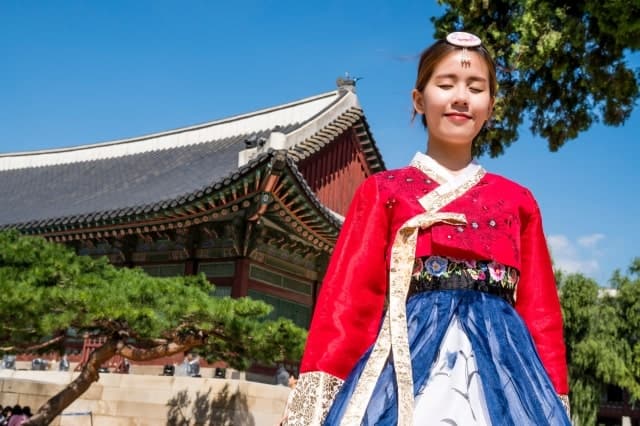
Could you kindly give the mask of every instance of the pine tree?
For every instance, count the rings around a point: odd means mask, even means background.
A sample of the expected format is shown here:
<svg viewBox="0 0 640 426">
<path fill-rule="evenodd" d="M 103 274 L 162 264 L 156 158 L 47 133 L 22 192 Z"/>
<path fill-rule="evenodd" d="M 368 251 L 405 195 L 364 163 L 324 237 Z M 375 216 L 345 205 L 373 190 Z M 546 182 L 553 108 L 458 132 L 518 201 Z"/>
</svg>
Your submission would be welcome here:
<svg viewBox="0 0 640 426">
<path fill-rule="evenodd" d="M 150 360 L 197 348 L 210 359 L 225 360 L 232 368 L 245 369 L 253 362 L 269 364 L 279 361 L 300 359 L 307 332 L 287 320 L 265 321 L 272 307 L 262 302 L 249 299 L 217 298 L 210 296 L 213 288 L 204 276 L 165 278 L 150 277 L 140 269 L 115 268 L 107 260 L 78 256 L 68 247 L 48 242 L 42 238 L 22 236 L 15 232 L 0 232 L 0 340 L 2 353 L 20 353 L 60 349 L 68 330 L 106 337 L 106 342 L 93 352 L 77 378 L 40 408 L 26 425 L 46 425 L 99 379 L 98 368 L 116 354 L 135 361 Z"/>
</svg>

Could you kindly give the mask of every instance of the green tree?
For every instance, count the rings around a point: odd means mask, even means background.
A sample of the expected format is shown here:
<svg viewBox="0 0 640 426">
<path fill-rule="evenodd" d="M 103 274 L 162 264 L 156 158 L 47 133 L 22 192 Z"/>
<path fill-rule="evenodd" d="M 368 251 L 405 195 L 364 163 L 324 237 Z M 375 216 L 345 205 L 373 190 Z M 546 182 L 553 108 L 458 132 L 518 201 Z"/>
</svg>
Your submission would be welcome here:
<svg viewBox="0 0 640 426">
<path fill-rule="evenodd" d="M 267 304 L 247 298 L 236 299 L 211 297 L 212 286 L 203 276 L 167 278 L 153 278 L 138 269 L 115 268 L 105 260 L 76 255 L 71 249 L 36 237 L 24 237 L 15 232 L 1 232 L 0 237 L 0 330 L 1 353 L 22 353 L 60 348 L 70 327 L 81 333 L 106 337 L 106 342 L 92 353 L 88 362 L 73 382 L 43 405 L 26 425 L 45 425 L 98 380 L 98 368 L 117 353 L 131 360 L 149 360 L 197 348 L 210 358 L 224 360 L 236 369 L 245 369 L 253 362 L 271 363 L 281 360 L 300 359 L 307 332 L 287 320 L 264 321 L 272 308 Z"/>
<path fill-rule="evenodd" d="M 628 352 L 626 358 L 626 362 L 632 374 L 636 381 L 634 386 L 627 387 L 627 389 L 635 400 L 640 400 L 640 362 L 640 258 L 635 258 L 632 262 L 629 268 L 629 275 L 624 276 L 618 271 L 614 272 L 611 282 L 612 286 L 617 289 L 616 306 L 618 314 L 621 318 L 621 336 L 626 343 Z"/>
<path fill-rule="evenodd" d="M 572 419 L 577 426 L 595 424 L 601 394 L 606 391 L 607 385 L 615 385 L 627 391 L 632 398 L 640 399 L 640 362 L 638 340 L 638 327 L 640 319 L 640 280 L 624 277 L 616 270 L 611 283 L 618 282 L 617 294 L 613 295 L 603 292 L 596 282 L 579 274 L 558 274 L 560 286 L 560 296 L 565 324 L 564 328 L 570 383 L 570 396 L 572 408 Z"/>
<path fill-rule="evenodd" d="M 453 30 L 465 30 L 479 35 L 496 60 L 500 86 L 492 123 L 476 140 L 476 154 L 486 153 L 498 157 L 518 136 L 518 127 L 526 118 L 532 132 L 545 138 L 551 151 L 556 151 L 567 141 L 575 138 L 597 121 L 616 126 L 623 124 L 630 115 L 639 94 L 638 80 L 640 73 L 631 69 L 625 61 L 626 53 L 640 49 L 640 2 L 623 0 L 589 0 L 574 2 L 555 0 L 439 0 L 445 7 L 444 15 L 432 19 L 436 27 L 435 36 L 441 38 Z"/>
</svg>

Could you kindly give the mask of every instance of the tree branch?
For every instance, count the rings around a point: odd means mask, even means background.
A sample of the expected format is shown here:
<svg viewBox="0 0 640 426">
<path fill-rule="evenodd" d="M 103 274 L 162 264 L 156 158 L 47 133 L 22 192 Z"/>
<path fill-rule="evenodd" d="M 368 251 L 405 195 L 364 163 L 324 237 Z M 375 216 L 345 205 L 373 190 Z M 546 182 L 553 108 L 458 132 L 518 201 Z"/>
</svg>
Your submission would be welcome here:
<svg viewBox="0 0 640 426">
<path fill-rule="evenodd" d="M 56 337 L 39 344 L 31 346 L 24 347 L 16 345 L 4 347 L 0 347 L 0 351 L 5 352 L 30 352 L 38 350 L 51 345 L 58 342 L 64 338 L 65 334 L 63 333 Z"/>
<path fill-rule="evenodd" d="M 176 353 L 187 351 L 195 347 L 200 346 L 206 343 L 207 336 L 203 333 L 199 333 L 196 335 L 189 335 L 182 338 L 178 338 L 177 341 L 171 341 L 163 342 L 151 348 L 139 348 L 120 340 L 117 348 L 116 353 L 121 355 L 131 360 L 138 361 L 144 361 L 172 355 Z"/>
<path fill-rule="evenodd" d="M 103 345 L 92 352 L 77 378 L 46 402 L 33 417 L 22 425 L 27 426 L 46 426 L 67 407 L 88 389 L 92 383 L 99 379 L 99 367 L 115 355 L 119 354 L 129 359 L 137 361 L 143 361 L 171 355 L 180 352 L 189 350 L 206 342 L 206 334 L 201 333 L 188 335 L 175 342 L 170 342 L 147 349 L 135 348 L 125 342 L 126 334 L 118 333 L 109 338 Z"/>
<path fill-rule="evenodd" d="M 16 332 L 14 331 L 29 332 L 33 333 L 36 331 L 33 327 L 27 328 L 20 328 L 8 326 L 6 324 L 2 324 L 0 327 L 1 328 L 8 331 L 11 331 Z"/>
</svg>

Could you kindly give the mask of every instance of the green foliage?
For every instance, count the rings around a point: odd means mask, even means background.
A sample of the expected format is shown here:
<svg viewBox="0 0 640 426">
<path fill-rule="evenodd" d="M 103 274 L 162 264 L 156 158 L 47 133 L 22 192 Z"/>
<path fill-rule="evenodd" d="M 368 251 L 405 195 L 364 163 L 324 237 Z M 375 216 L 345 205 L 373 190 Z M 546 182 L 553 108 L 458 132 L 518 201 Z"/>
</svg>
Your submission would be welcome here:
<svg viewBox="0 0 640 426">
<path fill-rule="evenodd" d="M 234 366 L 246 367 L 253 361 L 272 362 L 288 359 L 299 359 L 306 332 L 288 320 L 264 321 L 272 308 L 263 302 L 246 298 L 238 299 L 210 297 L 212 286 L 204 276 L 165 278 L 150 277 L 140 269 L 115 268 L 104 259 L 94 259 L 77 255 L 70 249 L 61 245 L 50 243 L 39 237 L 24 237 L 15 232 L 1 232 L 0 240 L 0 341 L 15 352 L 27 349 L 74 329 L 80 334 L 86 332 L 108 335 L 124 333 L 142 347 L 152 345 L 157 339 L 174 340 L 182 333 L 204 332 L 208 336 L 206 349 L 208 357 L 227 360 Z"/>
<path fill-rule="evenodd" d="M 559 275 L 561 287 L 561 301 L 565 326 L 565 340 L 567 348 L 573 421 L 577 425 L 586 425 L 595 424 L 600 395 L 606 390 L 607 385 L 614 385 L 626 390 L 633 399 L 640 399 L 640 336 L 638 331 L 640 324 L 640 280 L 636 271 L 635 278 L 624 276 L 617 270 L 611 280 L 618 292 L 614 296 L 603 293 L 596 283 L 580 274 Z M 640 265 L 640 259 L 636 259 L 630 269 L 632 274 L 636 266 Z"/>
<path fill-rule="evenodd" d="M 640 377 L 640 258 L 635 258 L 629 269 L 630 277 L 623 277 L 617 272 L 613 275 L 612 284 L 618 289 L 618 306 L 619 314 L 624 320 L 621 326 L 622 333 L 629 346 L 630 353 L 627 361 L 633 374 L 637 377 Z M 640 399 L 640 392 L 635 392 L 635 399 Z"/>
<path fill-rule="evenodd" d="M 479 35 L 496 60 L 500 85 L 491 128 L 481 133 L 476 140 L 475 149 L 477 154 L 488 153 L 495 158 L 518 137 L 518 126 L 526 119 L 533 133 L 545 138 L 551 151 L 556 151 L 567 141 L 575 138 L 597 121 L 616 126 L 624 123 L 628 118 L 640 93 L 638 82 L 640 73 L 629 68 L 625 61 L 625 54 L 640 48 L 640 3 L 636 1 L 616 0 L 573 2 L 554 0 L 438 0 L 446 6 L 443 16 L 432 19 L 436 27 L 435 36 L 441 38 L 451 31 L 463 29 Z"/>
</svg>

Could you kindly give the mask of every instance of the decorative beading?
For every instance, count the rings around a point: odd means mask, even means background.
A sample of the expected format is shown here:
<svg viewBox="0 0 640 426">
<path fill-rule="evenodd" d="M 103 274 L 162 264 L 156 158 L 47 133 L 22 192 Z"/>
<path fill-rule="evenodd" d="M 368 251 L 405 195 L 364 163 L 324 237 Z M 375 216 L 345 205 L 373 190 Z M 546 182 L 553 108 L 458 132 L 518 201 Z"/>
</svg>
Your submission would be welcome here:
<svg viewBox="0 0 640 426">
<path fill-rule="evenodd" d="M 339 378 L 324 372 L 309 372 L 301 374 L 294 390 L 287 410 L 286 417 L 282 424 L 284 426 L 319 426 L 323 423 L 334 400 L 344 381 Z"/>
</svg>

